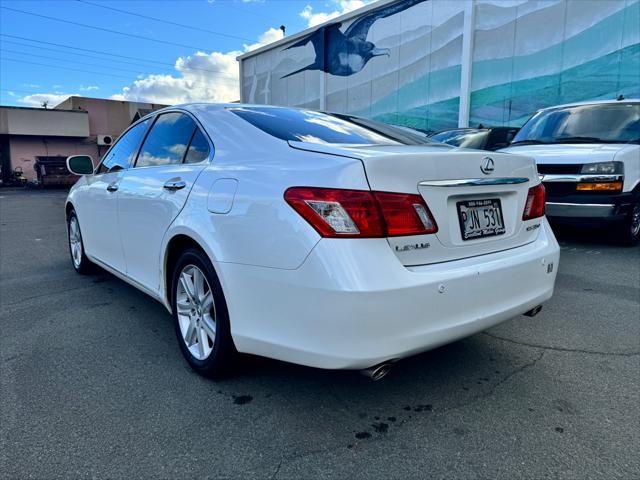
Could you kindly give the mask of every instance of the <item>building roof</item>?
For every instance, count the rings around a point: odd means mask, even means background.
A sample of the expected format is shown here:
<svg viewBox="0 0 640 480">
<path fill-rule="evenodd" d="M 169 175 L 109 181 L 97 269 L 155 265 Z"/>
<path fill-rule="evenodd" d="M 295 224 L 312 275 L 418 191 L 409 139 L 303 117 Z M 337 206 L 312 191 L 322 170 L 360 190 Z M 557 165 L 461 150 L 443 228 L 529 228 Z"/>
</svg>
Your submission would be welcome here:
<svg viewBox="0 0 640 480">
<path fill-rule="evenodd" d="M 82 137 L 89 137 L 89 117 L 88 112 L 75 110 L 63 110 L 22 107 L 0 106 L 0 134 L 32 136 Z"/>
<path fill-rule="evenodd" d="M 38 111 L 55 112 L 59 112 L 63 111 L 65 112 L 82 113 L 86 114 L 86 112 L 76 110 L 68 109 L 47 108 L 39 107 L 28 107 L 16 106 L 0 105 L 0 110 L 10 109 L 15 110 L 33 110 Z"/>
<path fill-rule="evenodd" d="M 397 2 L 402 0 L 378 0 L 352 11 L 326 21 L 318 25 L 311 27 L 299 32 L 261 47 L 242 54 L 235 58 L 238 60 L 243 60 L 250 57 L 288 43 L 301 38 L 329 24 L 344 22 L 359 16 L 368 11 L 385 5 Z"/>
</svg>

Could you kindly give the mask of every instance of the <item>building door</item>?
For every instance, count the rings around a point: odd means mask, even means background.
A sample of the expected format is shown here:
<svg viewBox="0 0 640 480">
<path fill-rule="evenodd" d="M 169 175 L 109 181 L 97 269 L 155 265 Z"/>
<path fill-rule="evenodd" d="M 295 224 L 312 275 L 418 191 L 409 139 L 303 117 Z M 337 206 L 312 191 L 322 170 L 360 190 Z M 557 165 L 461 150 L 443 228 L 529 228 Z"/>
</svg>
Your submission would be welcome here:
<svg viewBox="0 0 640 480">
<path fill-rule="evenodd" d="M 10 152 L 9 139 L 9 135 L 0 135 L 0 169 L 1 173 L 0 178 L 2 184 L 5 185 L 9 182 L 12 169 L 11 166 Z"/>
</svg>

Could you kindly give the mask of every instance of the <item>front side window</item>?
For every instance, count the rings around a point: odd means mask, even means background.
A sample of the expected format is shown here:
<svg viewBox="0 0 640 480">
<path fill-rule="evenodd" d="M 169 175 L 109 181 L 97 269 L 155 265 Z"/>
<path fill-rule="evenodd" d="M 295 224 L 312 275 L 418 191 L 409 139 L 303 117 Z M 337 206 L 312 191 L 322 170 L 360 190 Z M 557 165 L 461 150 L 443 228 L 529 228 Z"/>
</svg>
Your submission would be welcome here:
<svg viewBox="0 0 640 480">
<path fill-rule="evenodd" d="M 134 160 L 141 141 L 149 125 L 149 119 L 148 119 L 137 124 L 120 137 L 116 143 L 109 151 L 101 163 L 97 172 L 98 174 L 126 169 L 130 167 Z"/>
<path fill-rule="evenodd" d="M 615 104 L 598 104 L 564 107 L 541 111 L 532 117 L 522 128 L 514 139 L 513 144 L 522 143 L 617 143 L 640 142 L 640 103 L 617 103 Z"/>
<path fill-rule="evenodd" d="M 187 115 L 177 112 L 160 114 L 153 125 L 141 149 L 135 166 L 139 167 L 156 166 L 182 163 L 190 143 L 192 137 L 196 128 L 195 122 Z"/>
<path fill-rule="evenodd" d="M 264 132 L 282 140 L 322 144 L 379 145 L 401 145 L 402 143 L 371 129 L 331 114 L 306 110 L 272 107 L 233 107 L 228 109 L 238 116 Z"/>
</svg>

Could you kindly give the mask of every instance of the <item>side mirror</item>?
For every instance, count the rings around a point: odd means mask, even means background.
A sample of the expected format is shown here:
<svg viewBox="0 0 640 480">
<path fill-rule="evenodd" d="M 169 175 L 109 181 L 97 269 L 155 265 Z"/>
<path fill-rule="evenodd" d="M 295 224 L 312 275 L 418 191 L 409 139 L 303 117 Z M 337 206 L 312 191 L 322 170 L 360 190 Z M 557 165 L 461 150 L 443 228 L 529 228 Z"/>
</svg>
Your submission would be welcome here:
<svg viewBox="0 0 640 480">
<path fill-rule="evenodd" d="M 68 157 L 66 161 L 67 169 L 72 173 L 78 175 L 83 175 L 92 174 L 94 170 L 94 166 L 93 161 L 91 156 L 85 155 L 77 155 Z"/>
</svg>

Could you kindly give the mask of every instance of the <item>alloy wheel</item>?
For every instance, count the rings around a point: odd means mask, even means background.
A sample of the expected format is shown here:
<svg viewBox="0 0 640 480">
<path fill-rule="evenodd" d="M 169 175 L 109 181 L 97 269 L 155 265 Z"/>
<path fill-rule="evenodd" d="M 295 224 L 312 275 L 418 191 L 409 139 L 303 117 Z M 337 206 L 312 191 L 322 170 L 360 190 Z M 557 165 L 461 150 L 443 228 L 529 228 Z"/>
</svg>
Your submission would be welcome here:
<svg viewBox="0 0 640 480">
<path fill-rule="evenodd" d="M 207 359 L 212 352 L 216 336 L 216 317 L 212 291 L 204 273 L 194 265 L 190 264 L 185 266 L 179 274 L 176 291 L 176 312 L 183 340 L 192 356 L 201 361 Z"/>
<path fill-rule="evenodd" d="M 83 248 L 81 235 L 77 218 L 74 216 L 72 216 L 69 223 L 69 241 L 72 259 L 73 263 L 76 268 L 80 268 L 82 260 Z"/>
<path fill-rule="evenodd" d="M 640 232 L 640 202 L 636 202 L 631 213 L 631 219 L 630 224 L 631 234 L 632 238 L 637 237 Z"/>
</svg>

